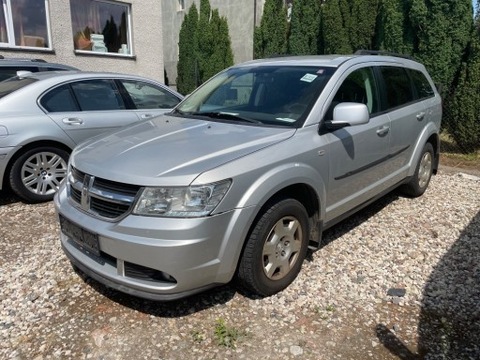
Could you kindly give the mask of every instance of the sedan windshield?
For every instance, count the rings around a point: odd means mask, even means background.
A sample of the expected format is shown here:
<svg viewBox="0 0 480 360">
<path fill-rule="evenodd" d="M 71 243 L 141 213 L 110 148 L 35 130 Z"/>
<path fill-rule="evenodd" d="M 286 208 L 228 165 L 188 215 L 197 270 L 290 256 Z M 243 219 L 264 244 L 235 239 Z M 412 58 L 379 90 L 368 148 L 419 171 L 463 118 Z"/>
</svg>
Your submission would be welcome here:
<svg viewBox="0 0 480 360">
<path fill-rule="evenodd" d="M 298 66 L 258 66 L 231 68 L 217 75 L 194 92 L 174 111 L 172 115 L 195 117 L 217 121 L 233 122 L 275 126 L 301 127 L 316 100 L 333 73 L 335 69 L 326 67 Z"/>
</svg>

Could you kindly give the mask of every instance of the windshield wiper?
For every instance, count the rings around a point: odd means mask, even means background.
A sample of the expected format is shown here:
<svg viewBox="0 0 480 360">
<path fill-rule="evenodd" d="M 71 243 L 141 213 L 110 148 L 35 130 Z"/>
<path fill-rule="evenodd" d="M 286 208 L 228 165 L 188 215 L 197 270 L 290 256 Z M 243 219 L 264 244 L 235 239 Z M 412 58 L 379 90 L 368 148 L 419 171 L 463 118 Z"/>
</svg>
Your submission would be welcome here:
<svg viewBox="0 0 480 360">
<path fill-rule="evenodd" d="M 231 120 L 236 120 L 248 123 L 260 124 L 264 124 L 261 121 L 253 119 L 240 116 L 238 113 L 228 112 L 217 111 L 215 112 L 194 112 L 187 115 L 198 116 L 204 116 L 210 118 L 218 119 Z"/>
</svg>

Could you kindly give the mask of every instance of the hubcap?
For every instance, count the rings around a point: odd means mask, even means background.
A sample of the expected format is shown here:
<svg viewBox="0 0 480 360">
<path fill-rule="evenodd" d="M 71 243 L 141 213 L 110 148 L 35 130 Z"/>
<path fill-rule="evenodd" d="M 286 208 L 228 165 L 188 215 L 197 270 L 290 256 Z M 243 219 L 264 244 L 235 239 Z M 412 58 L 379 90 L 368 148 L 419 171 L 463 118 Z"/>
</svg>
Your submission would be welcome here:
<svg viewBox="0 0 480 360">
<path fill-rule="evenodd" d="M 58 189 L 62 181 L 65 177 L 67 173 L 67 163 L 62 157 L 55 153 L 51 152 L 42 152 L 33 155 L 26 160 L 21 169 L 21 180 L 26 189 L 35 194 L 40 195 L 50 195 L 55 193 Z"/>
<path fill-rule="evenodd" d="M 263 248 L 263 256 L 264 272 L 267 277 L 272 280 L 278 280 L 287 275 L 298 260 L 303 238 L 303 234 L 301 225 L 297 219 L 290 216 L 288 216 L 281 219 L 274 225 L 269 234 Z"/>
<path fill-rule="evenodd" d="M 427 185 L 431 175 L 432 167 L 432 156 L 430 152 L 426 152 L 423 156 L 420 163 L 418 175 L 418 182 L 420 187 L 422 188 L 426 186 Z"/>
</svg>

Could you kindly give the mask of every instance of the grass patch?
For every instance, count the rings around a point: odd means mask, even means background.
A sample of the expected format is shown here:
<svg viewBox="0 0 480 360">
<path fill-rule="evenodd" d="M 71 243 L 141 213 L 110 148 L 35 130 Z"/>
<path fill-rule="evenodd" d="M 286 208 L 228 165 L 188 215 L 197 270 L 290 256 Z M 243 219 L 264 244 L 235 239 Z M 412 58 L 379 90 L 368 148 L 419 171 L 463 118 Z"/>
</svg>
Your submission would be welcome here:
<svg viewBox="0 0 480 360">
<path fill-rule="evenodd" d="M 441 157 L 440 164 L 452 167 L 456 167 L 463 168 L 480 170 L 480 151 L 473 151 L 466 153 L 460 148 L 449 134 L 444 131 L 440 135 L 440 141 L 441 139 L 440 147 Z"/>
<path fill-rule="evenodd" d="M 226 326 L 224 319 L 221 318 L 217 320 L 214 332 L 214 336 L 216 340 L 218 345 L 229 348 L 236 348 L 236 343 L 241 336 L 244 335 L 244 332 L 234 327 Z"/>
</svg>

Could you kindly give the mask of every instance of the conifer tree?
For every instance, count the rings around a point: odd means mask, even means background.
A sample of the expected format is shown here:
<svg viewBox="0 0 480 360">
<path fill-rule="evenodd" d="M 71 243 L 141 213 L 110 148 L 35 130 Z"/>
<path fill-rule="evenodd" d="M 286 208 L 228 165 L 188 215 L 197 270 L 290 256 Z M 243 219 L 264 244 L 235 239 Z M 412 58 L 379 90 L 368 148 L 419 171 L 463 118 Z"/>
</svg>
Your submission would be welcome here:
<svg viewBox="0 0 480 360">
<path fill-rule="evenodd" d="M 319 40 L 320 28 L 320 0 L 294 0 L 290 25 L 290 32 L 288 44 L 288 52 L 293 55 L 319 54 Z"/>
<path fill-rule="evenodd" d="M 321 35 L 322 39 L 320 52 L 326 54 L 350 54 L 352 51 L 352 47 L 350 46 L 349 37 L 346 29 L 343 24 L 343 18 L 340 9 L 339 0 L 330 0 L 325 4 L 321 6 Z"/>
<path fill-rule="evenodd" d="M 255 28 L 254 37 L 254 58 L 261 58 L 273 55 L 285 54 L 287 50 L 288 30 L 287 11 L 283 0 L 266 0 L 260 26 Z"/>
<path fill-rule="evenodd" d="M 200 14 L 197 10 L 195 3 L 193 3 L 182 24 L 179 36 L 179 60 L 177 66 L 177 87 L 178 91 L 184 94 L 188 94 L 205 81 L 218 72 L 229 66 L 233 65 L 233 54 L 229 35 L 228 24 L 225 18 L 220 17 L 217 9 L 212 11 L 209 0 L 201 0 L 200 5 Z"/>
<path fill-rule="evenodd" d="M 408 55 L 412 55 L 414 50 L 415 35 L 412 28 L 408 14 L 410 10 L 410 5 L 409 1 L 399 0 L 383 0 L 381 6 L 378 31 L 376 38 L 376 47 L 382 50 Z"/>
<path fill-rule="evenodd" d="M 454 77 L 460 66 L 470 39 L 473 22 L 473 12 L 471 0 L 412 0 L 412 5 L 409 16 L 412 24 L 417 34 L 417 38 L 414 50 L 415 57 L 425 64 L 430 73 L 436 82 L 442 85 L 445 94 L 452 90 Z"/>
<path fill-rule="evenodd" d="M 462 64 L 458 77 L 457 84 L 452 94 L 446 98 L 444 114 L 445 126 L 463 152 L 468 153 L 476 150 L 480 150 L 480 27 L 480 21 L 477 16 L 476 22 L 476 26 L 468 49 L 466 62 Z"/>
<path fill-rule="evenodd" d="M 228 67 L 233 65 L 233 52 L 232 52 L 227 20 L 223 17 L 220 17 L 218 9 L 213 10 L 209 24 L 209 31 L 211 34 L 215 34 L 215 40 L 213 44 L 208 58 L 202 60 L 205 65 L 202 74 L 202 82 L 206 81 L 211 77 L 220 71 Z"/>
<path fill-rule="evenodd" d="M 179 59 L 177 65 L 177 90 L 183 94 L 187 94 L 194 90 L 198 85 L 198 65 L 197 61 L 198 53 L 197 28 L 198 22 L 198 12 L 194 2 L 185 16 L 179 34 Z"/>
</svg>

